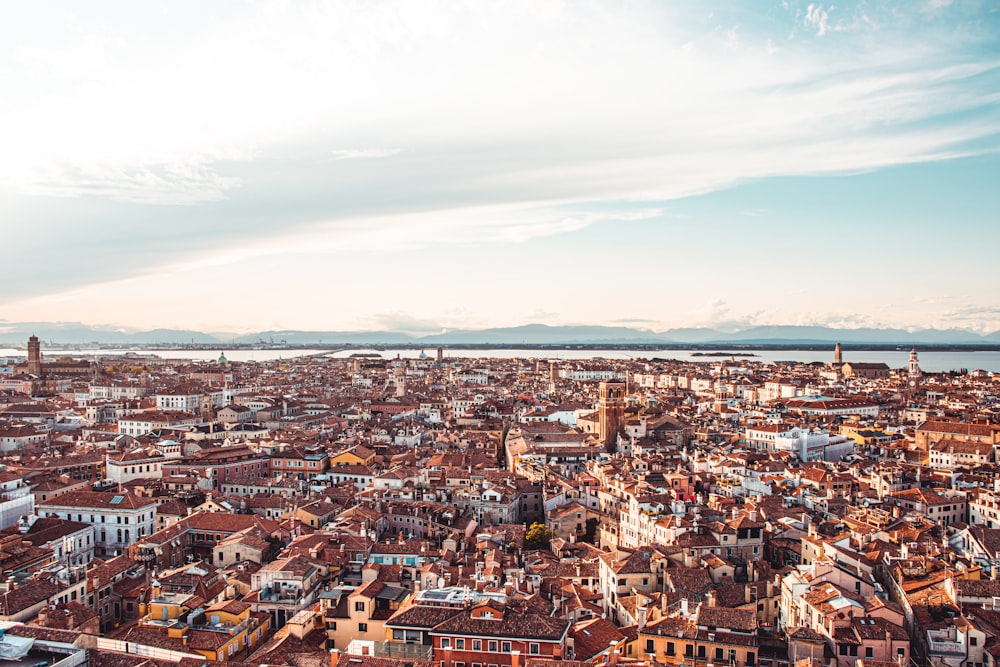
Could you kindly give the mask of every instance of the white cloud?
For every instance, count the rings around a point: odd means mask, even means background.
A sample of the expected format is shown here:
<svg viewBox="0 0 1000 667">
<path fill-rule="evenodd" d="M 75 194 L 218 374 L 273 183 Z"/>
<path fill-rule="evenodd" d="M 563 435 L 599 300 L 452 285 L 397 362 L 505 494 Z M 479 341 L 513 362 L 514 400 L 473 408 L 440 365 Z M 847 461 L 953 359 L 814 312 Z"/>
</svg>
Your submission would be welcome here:
<svg viewBox="0 0 1000 667">
<path fill-rule="evenodd" d="M 35 196 L 72 197 L 89 196 L 142 204 L 163 205 L 190 205 L 222 200 L 230 190 L 239 187 L 241 181 L 238 177 L 220 175 L 215 168 L 195 160 L 184 163 L 158 164 L 121 164 L 97 163 L 67 164 L 54 161 L 33 166 L 25 170 L 17 182 L 24 191 Z"/>
<path fill-rule="evenodd" d="M 362 159 L 368 159 L 389 157 L 400 153 L 401 149 L 389 149 L 371 148 L 369 149 L 344 149 L 332 151 L 331 155 L 333 160 Z"/>
<path fill-rule="evenodd" d="M 439 247 L 490 254 L 527 253 L 534 242 L 639 219 L 687 219 L 688 214 L 654 210 L 623 213 L 643 201 L 663 202 L 772 176 L 853 173 L 974 153 L 983 138 L 1000 131 L 995 92 L 980 81 L 996 74 L 997 62 L 978 56 L 945 27 L 905 28 L 874 9 L 853 11 L 816 2 L 766 30 L 744 17 L 691 15 L 681 4 L 524 2 L 424 5 L 394 0 L 377 3 L 251 3 L 197 22 L 177 6 L 160 22 L 139 21 L 130 13 L 86 23 L 39 11 L 34 31 L 0 35 L 0 75 L 8 92 L 0 102 L 0 187 L 38 197 L 75 197 L 156 205 L 211 204 L 212 227 L 233 231 L 224 242 L 192 248 L 163 242 L 160 261 L 134 270 L 132 281 L 112 281 L 96 261 L 84 271 L 71 271 L 50 298 L 94 310 L 128 285 L 185 285 L 194 290 L 194 279 L 228 285 L 230 271 L 252 280 L 250 267 L 284 257 L 329 257 L 332 264 L 353 253 L 380 252 L 379 270 L 405 285 L 411 276 L 395 272 L 395 259 Z M 94 237 L 94 245 L 108 249 L 106 266 L 115 263 L 114 247 L 144 218 L 141 214 Z M 707 320 L 732 324 L 763 315 L 716 312 L 701 315 Z M 273 208 L 268 224 L 244 227 L 243 215 Z M 825 40 L 785 39 L 792 22 Z M 68 214 L 51 225 L 72 228 L 79 220 Z M 451 265 L 423 268 L 447 278 Z M 743 206 L 742 214 L 756 218 L 766 211 Z M 879 40 L 856 34 L 879 28 Z M 622 304 L 620 317 L 642 312 Z M 472 284 L 455 288 L 467 298 Z M 409 312 L 383 305 L 380 312 Z M 566 274 L 569 284 L 584 274 Z"/>
<path fill-rule="evenodd" d="M 377 313 L 366 317 L 362 320 L 366 328 L 371 328 L 372 330 L 400 332 L 415 335 L 423 335 L 441 332 L 444 327 L 440 319 L 420 318 L 404 312 L 395 311 L 388 313 Z"/>
<path fill-rule="evenodd" d="M 738 27 L 733 27 L 725 32 L 726 37 L 725 46 L 728 50 L 735 50 L 740 48 L 740 35 Z"/>
<path fill-rule="evenodd" d="M 991 304 L 987 305 L 963 303 L 963 304 L 944 310 L 936 319 L 935 326 L 946 328 L 958 328 L 967 329 L 982 334 L 1000 331 L 1000 305 Z"/>
<path fill-rule="evenodd" d="M 599 223 L 650 219 L 660 216 L 661 210 L 656 208 L 598 214 L 561 215 L 546 209 L 533 209 L 520 206 L 487 206 L 391 215 L 369 216 L 320 222 L 306 226 L 296 232 L 284 234 L 279 238 L 244 244 L 233 244 L 221 249 L 214 249 L 198 258 L 162 268 L 167 274 L 179 274 L 212 266 L 222 266 L 269 256 L 292 254 L 334 256 L 338 254 L 375 251 L 413 251 L 433 245 L 443 244 L 472 246 L 496 243 L 524 243 L 532 239 L 568 233 Z"/>
<path fill-rule="evenodd" d="M 808 5 L 804 21 L 806 25 L 815 28 L 817 36 L 822 36 L 826 34 L 829 28 L 829 12 L 820 4 L 813 3 Z"/>
<path fill-rule="evenodd" d="M 398 155 L 400 146 L 434 149 L 439 159 L 467 161 L 470 175 L 482 176 L 496 150 L 517 151 L 502 177 L 513 184 L 576 164 L 603 197 L 669 196 L 776 173 L 878 167 L 859 157 L 846 166 L 816 153 L 803 160 L 784 160 L 786 145 L 872 141 L 856 133 L 947 113 L 977 102 L 954 94 L 959 75 L 943 65 L 932 47 L 891 42 L 837 53 L 784 45 L 777 61 L 774 35 L 756 53 L 743 48 L 745 27 L 725 27 L 716 34 L 692 32 L 679 9 L 652 11 L 643 4 L 576 6 L 559 3 L 506 3 L 492 6 L 449 4 L 430 11 L 405 1 L 363 5 L 336 2 L 320 5 L 250 4 L 247 14 L 224 17 L 183 38 L 143 45 L 124 24 L 92 34 L 70 31 L 65 46 L 55 49 L 28 41 L 10 49 L 23 68 L 9 67 L 8 100 L 1 110 L 0 182 L 31 192 L 67 196 L 91 195 L 154 203 L 203 202 L 233 195 L 240 184 L 230 164 L 252 160 L 260 163 L 304 141 L 331 143 L 328 153 L 334 161 Z M 754 157 L 714 179 L 702 172 L 685 188 L 668 188 L 650 181 L 657 168 L 706 156 L 715 172 L 723 150 Z M 940 147 L 920 129 L 897 126 L 898 150 L 883 157 L 890 163 L 912 160 Z M 849 27 L 831 20 L 833 8 L 811 2 L 801 20 L 819 35 Z M 912 71 L 908 82 L 886 71 Z M 595 44 L 621 44 L 613 53 Z"/>
<path fill-rule="evenodd" d="M 731 306 L 725 299 L 718 298 L 704 304 L 698 311 L 689 315 L 684 323 L 685 326 L 702 327 L 709 328 L 724 332 L 733 332 L 743 330 L 757 325 L 766 314 L 762 311 L 739 314 L 734 313 Z"/>
</svg>

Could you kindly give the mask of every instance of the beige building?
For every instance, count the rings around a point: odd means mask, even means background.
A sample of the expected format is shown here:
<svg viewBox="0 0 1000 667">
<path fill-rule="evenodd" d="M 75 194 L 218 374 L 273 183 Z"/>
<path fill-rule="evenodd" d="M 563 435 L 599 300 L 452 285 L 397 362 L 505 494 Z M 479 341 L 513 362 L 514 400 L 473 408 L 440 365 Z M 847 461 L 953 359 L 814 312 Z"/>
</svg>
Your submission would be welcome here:
<svg viewBox="0 0 1000 667">
<path fill-rule="evenodd" d="M 322 604 L 327 631 L 328 648 L 344 648 L 354 640 L 382 642 L 386 639 L 385 622 L 409 600 L 410 591 L 400 586 L 394 586 L 378 580 L 370 580 L 355 589 L 341 587 L 323 595 Z"/>
<path fill-rule="evenodd" d="M 931 444 L 928 454 L 929 465 L 942 467 L 975 466 L 990 463 L 993 457 L 993 444 L 989 442 L 963 441 L 950 438 L 944 438 Z"/>
<path fill-rule="evenodd" d="M 599 520 L 600 515 L 596 512 L 585 507 L 578 502 L 574 501 L 548 512 L 547 520 L 548 526 L 553 532 L 555 537 L 571 542 L 578 541 L 586 534 L 588 519 L 593 518 Z"/>
<path fill-rule="evenodd" d="M 933 446 L 941 441 L 946 440 L 956 443 L 976 443 L 987 444 L 992 447 L 1000 443 L 1000 425 L 965 422 L 930 420 L 917 426 L 915 432 L 915 444 L 917 449 L 929 454 Z"/>
</svg>

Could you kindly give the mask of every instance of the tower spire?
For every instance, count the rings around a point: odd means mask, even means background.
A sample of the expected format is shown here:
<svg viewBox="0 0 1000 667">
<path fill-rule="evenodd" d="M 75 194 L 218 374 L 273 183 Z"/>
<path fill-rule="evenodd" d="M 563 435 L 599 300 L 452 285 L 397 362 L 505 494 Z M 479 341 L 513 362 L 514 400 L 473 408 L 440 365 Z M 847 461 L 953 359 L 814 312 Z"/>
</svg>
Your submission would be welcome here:
<svg viewBox="0 0 1000 667">
<path fill-rule="evenodd" d="M 906 386 L 906 395 L 908 400 L 912 400 L 917 391 L 917 388 L 920 383 L 921 373 L 919 366 L 919 362 L 915 348 L 911 348 L 908 365 L 908 370 Z"/>
</svg>

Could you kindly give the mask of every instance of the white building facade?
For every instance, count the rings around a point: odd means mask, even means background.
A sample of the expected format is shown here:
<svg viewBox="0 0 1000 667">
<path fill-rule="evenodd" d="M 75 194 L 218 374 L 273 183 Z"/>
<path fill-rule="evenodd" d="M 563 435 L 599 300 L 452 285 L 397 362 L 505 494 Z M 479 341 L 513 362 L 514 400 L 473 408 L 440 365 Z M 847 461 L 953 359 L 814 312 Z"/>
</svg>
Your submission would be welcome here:
<svg viewBox="0 0 1000 667">
<path fill-rule="evenodd" d="M 120 555 L 134 542 L 153 533 L 155 529 L 156 502 L 152 499 L 139 497 L 129 492 L 117 493 L 79 491 L 62 494 L 37 506 L 37 514 L 42 517 L 55 517 L 92 525 L 95 530 L 95 555 L 102 557 Z"/>
</svg>

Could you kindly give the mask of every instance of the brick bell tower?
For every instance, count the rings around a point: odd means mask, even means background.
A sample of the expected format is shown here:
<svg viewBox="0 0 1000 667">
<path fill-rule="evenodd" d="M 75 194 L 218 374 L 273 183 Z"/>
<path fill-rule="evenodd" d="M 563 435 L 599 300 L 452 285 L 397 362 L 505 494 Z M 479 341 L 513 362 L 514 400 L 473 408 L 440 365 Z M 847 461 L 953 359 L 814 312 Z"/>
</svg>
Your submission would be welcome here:
<svg viewBox="0 0 1000 667">
<path fill-rule="evenodd" d="M 37 336 L 33 335 L 28 339 L 27 350 L 28 354 L 27 371 L 30 375 L 42 376 L 42 360 L 40 346 L 40 342 Z"/>
<path fill-rule="evenodd" d="M 609 451 L 613 451 L 617 443 L 617 437 L 624 425 L 624 416 L 626 385 L 620 381 L 605 381 L 600 383 L 599 388 L 598 414 L 599 418 L 599 437 Z"/>
</svg>

